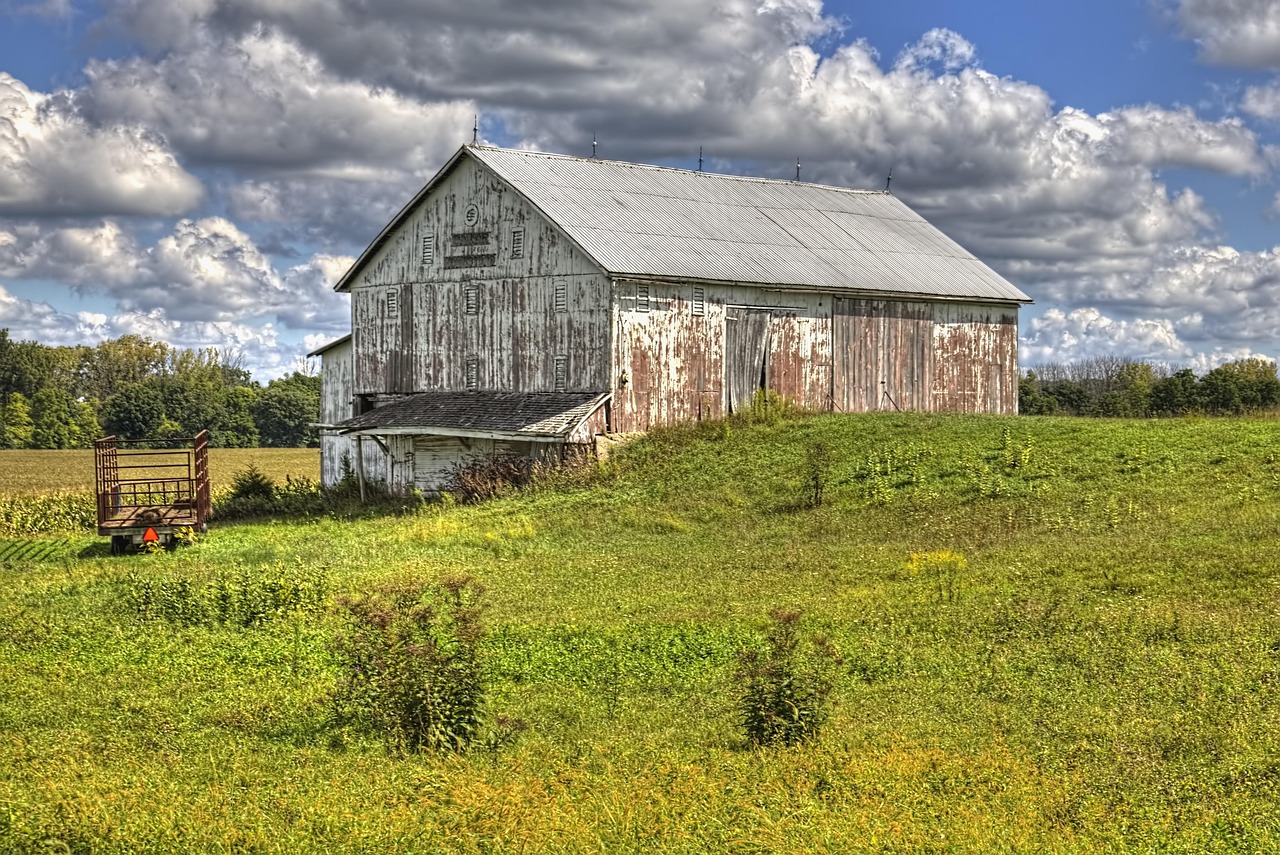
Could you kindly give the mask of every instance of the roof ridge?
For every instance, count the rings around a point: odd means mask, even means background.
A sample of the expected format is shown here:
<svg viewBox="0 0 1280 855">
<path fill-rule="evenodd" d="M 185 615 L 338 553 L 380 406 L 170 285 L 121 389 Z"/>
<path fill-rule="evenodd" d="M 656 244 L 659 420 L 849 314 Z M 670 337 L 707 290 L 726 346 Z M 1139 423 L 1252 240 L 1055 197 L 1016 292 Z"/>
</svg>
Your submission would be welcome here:
<svg viewBox="0 0 1280 855">
<path fill-rule="evenodd" d="M 752 183 L 810 187 L 855 194 L 880 196 L 892 195 L 889 191 L 864 188 L 854 188 L 822 183 L 768 177 L 711 172 L 686 168 L 608 159 L 526 149 L 515 149 L 498 146 L 479 144 L 465 144 L 466 149 L 494 151 L 528 157 L 535 157 L 651 171 L 672 172 L 715 179 Z"/>
</svg>

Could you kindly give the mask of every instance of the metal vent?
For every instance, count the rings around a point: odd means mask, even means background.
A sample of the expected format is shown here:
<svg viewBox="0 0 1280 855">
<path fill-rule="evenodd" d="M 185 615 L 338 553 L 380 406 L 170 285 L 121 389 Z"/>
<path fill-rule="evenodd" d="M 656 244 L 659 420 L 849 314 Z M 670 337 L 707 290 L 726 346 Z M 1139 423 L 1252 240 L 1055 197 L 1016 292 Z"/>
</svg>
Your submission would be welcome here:
<svg viewBox="0 0 1280 855">
<path fill-rule="evenodd" d="M 693 316 L 704 316 L 706 312 L 705 297 L 705 289 L 701 287 L 695 287 L 692 289 L 691 312 Z"/>
<path fill-rule="evenodd" d="M 637 284 L 636 307 L 636 311 L 641 312 L 650 312 L 650 297 L 649 286 L 646 284 Z"/>
<path fill-rule="evenodd" d="M 567 283 L 565 280 L 557 280 L 554 284 L 554 310 L 559 313 L 568 312 Z"/>
<path fill-rule="evenodd" d="M 466 314 L 473 315 L 478 314 L 478 288 L 474 285 L 466 285 L 464 288 L 464 310 Z"/>
<path fill-rule="evenodd" d="M 426 267 L 430 266 L 434 263 L 435 251 L 435 236 L 433 232 L 426 232 L 422 238 L 421 266 Z"/>
<path fill-rule="evenodd" d="M 399 317 L 399 309 L 398 298 L 399 294 L 398 289 L 392 288 L 387 291 L 386 296 L 386 309 L 388 317 Z"/>
<path fill-rule="evenodd" d="M 521 229 L 514 229 L 511 233 L 511 258 L 522 258 L 524 254 L 525 231 L 522 227 Z"/>
<path fill-rule="evenodd" d="M 554 359 L 554 389 L 558 392 L 562 392 L 567 391 L 568 383 L 568 357 L 565 355 L 556 355 Z"/>
<path fill-rule="evenodd" d="M 469 391 L 478 389 L 479 381 L 479 362 L 478 357 L 471 356 L 467 358 L 465 368 L 466 374 L 465 379 L 466 387 Z"/>
</svg>

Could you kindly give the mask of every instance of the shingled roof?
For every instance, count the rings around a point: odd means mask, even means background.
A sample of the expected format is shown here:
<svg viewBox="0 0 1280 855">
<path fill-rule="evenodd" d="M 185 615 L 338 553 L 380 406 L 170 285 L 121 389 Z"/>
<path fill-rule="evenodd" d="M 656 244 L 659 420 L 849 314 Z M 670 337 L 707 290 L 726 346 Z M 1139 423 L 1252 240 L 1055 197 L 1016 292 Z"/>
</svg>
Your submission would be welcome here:
<svg viewBox="0 0 1280 855">
<path fill-rule="evenodd" d="M 382 435 L 398 433 L 425 433 L 467 436 L 497 436 L 532 440 L 561 438 L 568 435 L 602 405 L 609 393 L 583 392 L 523 393 L 470 391 L 433 391 L 413 394 L 333 426 L 342 433 L 362 433 Z"/>
<path fill-rule="evenodd" d="M 620 277 L 665 277 L 697 281 L 745 283 L 766 286 L 1007 302 L 1031 302 L 1026 295 L 891 194 L 798 182 L 723 175 L 613 161 L 470 145 L 463 147 L 381 233 L 336 287 L 346 291 L 359 271 L 434 187 L 464 158 L 472 158 L 492 170 L 556 226 L 605 272 Z"/>
</svg>

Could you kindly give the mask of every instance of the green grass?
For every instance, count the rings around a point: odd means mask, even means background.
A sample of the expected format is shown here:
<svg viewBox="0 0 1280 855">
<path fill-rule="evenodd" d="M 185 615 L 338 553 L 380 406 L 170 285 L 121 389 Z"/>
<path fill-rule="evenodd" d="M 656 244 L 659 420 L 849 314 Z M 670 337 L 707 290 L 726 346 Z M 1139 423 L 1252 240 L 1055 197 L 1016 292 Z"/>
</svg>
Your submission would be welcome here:
<svg viewBox="0 0 1280 855">
<path fill-rule="evenodd" d="M 715 424 L 663 432 L 627 447 L 597 472 L 477 507 L 428 507 L 410 516 L 218 527 L 198 545 L 167 555 L 112 558 L 89 536 L 0 542 L 0 851 L 680 851 L 1274 851 L 1280 843 L 1280 467 L 1273 420 L 1114 421 L 876 415 L 803 418 L 753 426 Z M 488 588 L 486 667 L 492 683 L 488 715 L 521 717 L 531 729 L 512 745 L 479 746 L 464 756 L 389 756 L 378 738 L 330 723 L 327 699 L 338 677 L 330 646 L 338 616 L 327 609 L 254 606 L 255 620 L 138 618 L 137 591 L 252 589 L 286 590 L 288 579 L 322 580 L 329 599 L 388 580 L 472 573 Z M 832 716 L 818 741 L 797 748 L 751 751 L 734 719 L 734 656 L 778 605 L 804 609 L 808 628 L 828 632 L 845 656 Z M 831 449 L 821 507 L 807 507 L 804 479 L 814 442 Z"/>
</svg>

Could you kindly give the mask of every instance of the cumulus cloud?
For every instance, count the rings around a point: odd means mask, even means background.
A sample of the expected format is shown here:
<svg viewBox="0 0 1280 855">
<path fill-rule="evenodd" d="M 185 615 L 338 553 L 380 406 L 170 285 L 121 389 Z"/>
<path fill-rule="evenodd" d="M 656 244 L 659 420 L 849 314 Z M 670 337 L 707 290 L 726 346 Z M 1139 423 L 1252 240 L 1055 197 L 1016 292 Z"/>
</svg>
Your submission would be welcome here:
<svg viewBox="0 0 1280 855">
<path fill-rule="evenodd" d="M 1224 363 L 1249 358 L 1259 358 L 1274 361 L 1275 357 L 1247 346 L 1229 347 L 1214 345 L 1197 349 L 1188 340 L 1198 338 L 1201 319 L 1195 315 L 1177 319 L 1118 319 L 1104 314 L 1095 307 L 1083 307 L 1068 312 L 1058 309 L 1051 309 L 1027 325 L 1020 343 L 1019 359 L 1022 366 L 1030 368 L 1048 363 L 1069 363 L 1100 356 L 1113 356 L 1183 366 L 1202 374 Z"/>
<path fill-rule="evenodd" d="M 437 165 L 465 138 L 475 111 L 470 102 L 423 103 L 387 89 L 335 76 L 316 57 L 273 29 L 258 28 L 233 38 L 218 38 L 197 29 L 188 48 L 155 61 L 138 57 L 93 61 L 87 66 L 88 86 L 76 99 L 87 115 L 107 121 L 137 121 L 160 132 L 190 163 L 357 181 L 378 180 L 407 171 L 421 172 Z"/>
<path fill-rule="evenodd" d="M 1258 252 L 1241 252 L 1229 247 L 1190 246 L 1169 250 L 1144 271 L 1108 274 L 1046 284 L 1042 289 L 1048 298 L 1059 305 L 1095 305 L 1130 316 L 1158 316 L 1178 318 L 1180 336 L 1192 342 L 1218 341 L 1235 347 L 1274 340 L 1280 325 L 1280 247 Z"/>
<path fill-rule="evenodd" d="M 1241 109 L 1258 118 L 1271 121 L 1280 121 L 1280 82 L 1274 82 L 1269 85 L 1251 86 L 1246 89 L 1241 101 Z"/>
<path fill-rule="evenodd" d="M 10 75 L 0 72 L 0 215 L 19 216 L 136 214 L 173 215 L 189 211 L 202 200 L 203 189 L 199 181 L 181 167 L 162 136 L 133 122 L 94 124 L 81 117 L 65 93 L 54 95 L 36 92 Z"/>
<path fill-rule="evenodd" d="M 0 283 L 0 328 L 7 328 L 14 340 L 34 340 L 50 346 L 87 344 L 93 345 L 105 340 L 131 334 L 143 336 L 181 348 L 213 348 L 242 357 L 257 379 L 266 381 L 304 367 L 308 339 L 298 343 L 282 342 L 275 325 L 222 321 L 181 321 L 170 319 L 162 308 L 142 312 L 122 312 L 110 315 L 92 312 L 64 313 L 45 302 L 22 299 L 12 294 Z"/>
<path fill-rule="evenodd" d="M 108 295 L 124 314 L 147 316 L 158 310 L 166 322 L 203 323 L 229 323 L 248 318 L 272 318 L 289 329 L 342 329 L 350 323 L 347 297 L 332 292 L 332 285 L 352 259 L 321 254 L 280 274 L 247 234 L 222 217 L 178 221 L 172 232 L 145 248 L 116 223 L 45 230 L 34 224 L 0 232 L 0 275 L 10 278 L 47 279 L 66 282 L 83 291 Z"/>
<path fill-rule="evenodd" d="M 1202 59 L 1216 64 L 1252 68 L 1280 68 L 1280 17 L 1274 0 L 1173 0 L 1173 10 L 1185 34 L 1197 41 Z"/>
</svg>

